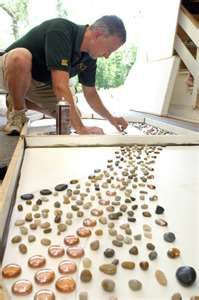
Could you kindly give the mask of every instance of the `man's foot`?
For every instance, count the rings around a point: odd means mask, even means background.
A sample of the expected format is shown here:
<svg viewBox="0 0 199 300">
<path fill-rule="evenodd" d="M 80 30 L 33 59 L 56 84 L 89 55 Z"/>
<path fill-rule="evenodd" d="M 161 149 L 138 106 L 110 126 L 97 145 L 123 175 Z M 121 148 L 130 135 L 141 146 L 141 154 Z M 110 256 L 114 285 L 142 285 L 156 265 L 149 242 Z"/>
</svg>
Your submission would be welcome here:
<svg viewBox="0 0 199 300">
<path fill-rule="evenodd" d="M 14 112 L 10 112 L 9 115 L 7 123 L 4 128 L 5 133 L 8 135 L 19 135 L 23 127 L 23 126 L 27 120 L 26 116 L 24 111 L 12 111 Z"/>
</svg>

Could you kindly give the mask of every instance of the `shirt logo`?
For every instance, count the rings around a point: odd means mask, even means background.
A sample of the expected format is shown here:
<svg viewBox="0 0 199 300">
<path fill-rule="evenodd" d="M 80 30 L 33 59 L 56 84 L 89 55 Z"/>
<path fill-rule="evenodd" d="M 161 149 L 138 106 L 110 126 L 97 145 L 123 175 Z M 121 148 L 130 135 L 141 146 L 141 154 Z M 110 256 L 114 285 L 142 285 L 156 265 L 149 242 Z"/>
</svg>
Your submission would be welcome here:
<svg viewBox="0 0 199 300">
<path fill-rule="evenodd" d="M 64 66 L 68 66 L 68 60 L 66 59 L 62 59 L 61 61 L 61 65 Z"/>
<path fill-rule="evenodd" d="M 81 71 L 85 71 L 83 70 L 87 69 L 87 66 L 83 63 L 80 63 L 79 66 L 79 70 Z"/>
</svg>

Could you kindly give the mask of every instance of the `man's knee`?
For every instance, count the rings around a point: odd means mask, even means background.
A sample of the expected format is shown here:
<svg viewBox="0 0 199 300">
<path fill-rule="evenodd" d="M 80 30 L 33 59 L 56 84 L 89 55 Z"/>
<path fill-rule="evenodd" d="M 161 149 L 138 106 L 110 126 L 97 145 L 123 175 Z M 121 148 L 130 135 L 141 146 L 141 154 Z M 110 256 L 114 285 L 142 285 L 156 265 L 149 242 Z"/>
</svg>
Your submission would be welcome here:
<svg viewBox="0 0 199 300">
<path fill-rule="evenodd" d="M 16 70 L 22 72 L 26 72 L 24 73 L 31 71 L 32 65 L 32 55 L 30 51 L 24 48 L 17 48 L 8 52 L 6 59 L 6 71 L 12 71 Z"/>
</svg>

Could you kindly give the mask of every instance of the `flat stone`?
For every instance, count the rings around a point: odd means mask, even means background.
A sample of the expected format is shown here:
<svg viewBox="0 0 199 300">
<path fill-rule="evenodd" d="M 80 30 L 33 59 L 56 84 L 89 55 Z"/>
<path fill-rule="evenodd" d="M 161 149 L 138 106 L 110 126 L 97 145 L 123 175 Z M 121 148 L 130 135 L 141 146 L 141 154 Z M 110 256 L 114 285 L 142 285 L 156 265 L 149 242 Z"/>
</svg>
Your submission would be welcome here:
<svg viewBox="0 0 199 300">
<path fill-rule="evenodd" d="M 163 271 L 159 270 L 156 270 L 155 275 L 156 280 L 157 280 L 160 285 L 165 286 L 167 285 L 167 279 Z"/>
<path fill-rule="evenodd" d="M 99 270 L 104 273 L 109 275 L 113 275 L 116 274 L 117 270 L 117 267 L 113 264 L 102 264 L 104 265 L 100 265 Z"/>
<path fill-rule="evenodd" d="M 146 247 L 148 250 L 152 250 L 152 252 L 155 248 L 155 245 L 151 243 L 147 243 L 146 246 Z"/>
<path fill-rule="evenodd" d="M 40 192 L 41 195 L 48 195 L 52 194 L 52 191 L 48 189 L 42 189 Z"/>
<path fill-rule="evenodd" d="M 170 243 L 174 242 L 176 238 L 174 233 L 172 232 L 168 232 L 164 233 L 163 237 L 165 241 L 169 242 Z"/>
<path fill-rule="evenodd" d="M 155 223 L 160 226 L 165 227 L 168 225 L 167 221 L 163 219 L 157 219 L 156 218 Z"/>
<path fill-rule="evenodd" d="M 112 244 L 117 247 L 122 247 L 123 246 L 123 242 L 122 241 L 114 240 L 113 239 Z"/>
<path fill-rule="evenodd" d="M 139 281 L 135 279 L 131 279 L 133 280 L 129 280 L 128 283 L 130 289 L 134 291 L 138 291 L 142 289 L 142 283 Z"/>
<path fill-rule="evenodd" d="M 192 285 L 195 281 L 197 276 L 196 272 L 194 268 L 190 266 L 182 266 L 178 268 L 176 272 L 176 276 L 179 282 L 182 285 L 187 287 Z"/>
<path fill-rule="evenodd" d="M 63 191 L 67 189 L 68 187 L 68 185 L 66 184 L 59 184 L 55 186 L 55 190 L 58 191 Z"/>
<path fill-rule="evenodd" d="M 25 193 L 27 194 L 23 194 L 19 197 L 23 200 L 30 200 L 34 198 L 34 195 L 31 193 Z"/>
<path fill-rule="evenodd" d="M 109 279 L 104 279 L 101 283 L 101 285 L 104 290 L 104 291 L 109 292 L 113 292 L 113 291 L 115 288 L 115 282 L 113 280 Z"/>
<path fill-rule="evenodd" d="M 134 239 L 137 240 L 141 240 L 142 239 L 142 235 L 140 234 L 136 234 L 138 235 L 134 235 Z"/>
</svg>

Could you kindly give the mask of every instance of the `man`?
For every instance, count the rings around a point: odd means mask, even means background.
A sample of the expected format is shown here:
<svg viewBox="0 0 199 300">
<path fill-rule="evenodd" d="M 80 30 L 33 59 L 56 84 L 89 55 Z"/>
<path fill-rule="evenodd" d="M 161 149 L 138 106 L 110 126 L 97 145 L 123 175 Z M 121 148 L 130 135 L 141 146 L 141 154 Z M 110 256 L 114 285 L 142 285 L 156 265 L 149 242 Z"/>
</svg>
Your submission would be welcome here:
<svg viewBox="0 0 199 300">
<path fill-rule="evenodd" d="M 24 36 L 6 49 L 6 54 L 0 57 L 0 88 L 7 90 L 13 101 L 14 111 L 9 114 L 5 130 L 7 134 L 19 134 L 26 119 L 25 115 L 26 109 L 31 109 L 45 113 L 55 117 L 55 112 L 57 100 L 64 97 L 69 103 L 71 108 L 71 124 L 78 134 L 103 134 L 103 130 L 98 127 L 92 127 L 84 126 L 81 120 L 69 86 L 69 78 L 78 75 L 79 81 L 82 85 L 84 95 L 89 105 L 99 114 L 107 120 L 121 132 L 129 125 L 122 117 L 115 117 L 105 108 L 95 87 L 96 61 L 98 57 L 103 57 L 108 58 L 112 52 L 118 49 L 126 40 L 126 31 L 122 20 L 116 16 L 110 15 L 99 19 L 90 26 L 81 26 L 64 19 L 59 18 L 46 21 L 31 30 Z"/>
</svg>

